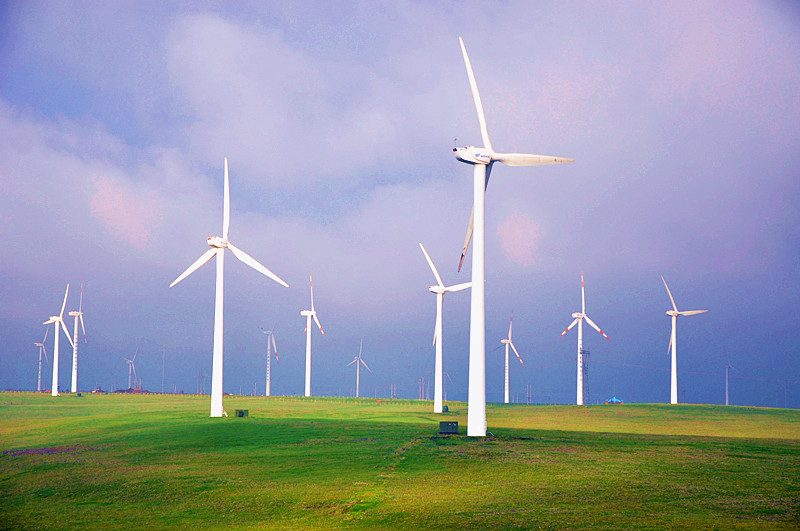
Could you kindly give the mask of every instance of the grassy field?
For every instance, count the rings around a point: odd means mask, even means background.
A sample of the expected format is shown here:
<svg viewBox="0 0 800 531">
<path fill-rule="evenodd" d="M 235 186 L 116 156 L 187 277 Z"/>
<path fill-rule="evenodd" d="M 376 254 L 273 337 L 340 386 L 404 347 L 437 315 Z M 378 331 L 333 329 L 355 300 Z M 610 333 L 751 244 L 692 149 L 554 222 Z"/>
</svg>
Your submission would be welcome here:
<svg viewBox="0 0 800 531">
<path fill-rule="evenodd" d="M 431 401 L 276 397 L 225 397 L 226 410 L 248 409 L 249 417 L 208 419 L 209 397 L 166 395 L 66 395 L 56 398 L 36 393 L 0 393 L 0 527 L 14 529 L 210 528 L 215 529 L 428 529 L 582 528 L 631 529 L 798 529 L 800 525 L 800 411 L 695 405 L 552 406 L 490 405 L 487 414 L 491 438 L 465 438 L 466 404 L 449 402 L 450 413 L 434 416 Z M 461 436 L 436 436 L 439 420 L 458 420 Z"/>
</svg>

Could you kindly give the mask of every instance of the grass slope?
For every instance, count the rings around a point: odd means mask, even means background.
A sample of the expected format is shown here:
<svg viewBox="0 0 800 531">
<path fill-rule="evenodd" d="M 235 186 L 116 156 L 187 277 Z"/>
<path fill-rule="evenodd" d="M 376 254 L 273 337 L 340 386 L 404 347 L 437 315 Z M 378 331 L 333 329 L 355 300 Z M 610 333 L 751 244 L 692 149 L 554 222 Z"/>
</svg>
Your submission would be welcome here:
<svg viewBox="0 0 800 531">
<path fill-rule="evenodd" d="M 50 396 L 32 393 L 0 393 L 0 527 L 15 529 L 120 529 L 129 527 L 239 529 L 359 529 L 484 528 L 797 529 L 800 524 L 800 411 L 714 406 L 625 405 L 621 406 L 489 406 L 487 416 L 493 437 L 436 436 L 439 420 L 457 420 L 465 434 L 466 404 L 450 403 L 450 414 L 433 415 L 431 402 L 368 399 L 225 397 L 226 410 L 248 409 L 250 417 L 210 419 L 207 396 L 131 395 Z"/>
</svg>

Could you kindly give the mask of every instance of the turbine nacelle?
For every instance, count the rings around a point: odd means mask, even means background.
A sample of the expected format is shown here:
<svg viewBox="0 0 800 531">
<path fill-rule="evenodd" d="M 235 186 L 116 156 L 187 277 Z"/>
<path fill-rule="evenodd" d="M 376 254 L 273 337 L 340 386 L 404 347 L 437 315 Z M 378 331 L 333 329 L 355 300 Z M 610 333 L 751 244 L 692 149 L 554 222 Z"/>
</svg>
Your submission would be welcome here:
<svg viewBox="0 0 800 531">
<path fill-rule="evenodd" d="M 459 161 L 470 164 L 479 164 L 488 165 L 493 161 L 492 152 L 485 149 L 473 146 L 467 146 L 465 147 L 457 147 L 452 149 L 456 157 Z"/>
<path fill-rule="evenodd" d="M 580 312 L 576 312 L 572 314 L 572 317 L 576 319 L 581 319 L 585 317 L 585 314 L 584 314 Z"/>
<path fill-rule="evenodd" d="M 316 315 L 316 312 L 311 310 L 304 310 L 300 312 L 301 317 L 302 316 L 312 316 Z"/>
<path fill-rule="evenodd" d="M 225 239 L 221 237 L 217 236 L 207 237 L 207 242 L 209 246 L 220 249 L 228 248 L 228 244 L 229 242 Z"/>
</svg>

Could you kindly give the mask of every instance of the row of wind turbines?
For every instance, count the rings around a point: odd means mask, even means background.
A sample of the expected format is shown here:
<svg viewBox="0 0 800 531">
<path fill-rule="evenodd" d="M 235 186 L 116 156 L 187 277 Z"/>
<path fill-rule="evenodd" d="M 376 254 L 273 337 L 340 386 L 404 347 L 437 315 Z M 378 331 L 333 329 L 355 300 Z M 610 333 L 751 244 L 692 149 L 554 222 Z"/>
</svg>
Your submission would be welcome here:
<svg viewBox="0 0 800 531">
<path fill-rule="evenodd" d="M 484 200 L 493 164 L 499 162 L 511 166 L 536 166 L 574 162 L 569 158 L 521 153 L 501 153 L 494 150 L 489 136 L 484 112 L 475 77 L 463 40 L 458 37 L 477 114 L 483 146 L 457 147 L 453 149 L 456 159 L 473 166 L 473 207 L 458 267 L 460 271 L 472 241 L 472 281 L 446 287 L 421 242 L 420 247 L 434 274 L 437 284 L 429 287 L 430 291 L 437 295 L 437 315 L 433 342 L 436 346 L 435 373 L 434 412 L 442 412 L 442 306 L 444 293 L 471 288 L 469 374 L 467 436 L 486 436 L 485 342 L 485 221 Z M 224 166 L 224 187 L 222 236 L 207 237 L 208 250 L 204 253 L 169 285 L 173 287 L 216 256 L 216 284 L 210 417 L 223 417 L 223 322 L 225 250 L 230 250 L 235 257 L 260 273 L 285 287 L 289 285 L 229 240 L 230 214 L 230 201 L 228 163 L 225 157 Z M 577 402 L 582 405 L 582 330 L 584 321 L 608 338 L 586 314 L 582 279 L 582 310 L 573 314 L 574 320 L 561 336 L 578 324 L 578 381 Z M 311 396 L 311 344 L 312 318 L 323 335 L 325 335 L 314 308 L 313 295 L 313 283 L 310 277 L 311 291 L 311 309 L 301 311 L 300 315 L 306 317 L 306 357 L 305 396 Z M 706 310 L 678 311 L 670 292 L 673 309 L 666 313 L 672 317 L 673 325 L 670 346 L 672 350 L 672 375 L 671 402 L 677 403 L 676 336 L 676 320 L 679 315 L 692 315 Z M 52 318 L 45 324 L 55 323 L 57 329 L 54 348 L 53 395 L 57 396 L 57 373 L 58 329 L 59 323 L 67 331 L 62 319 L 66 296 L 60 315 Z M 509 327 L 508 337 L 501 342 L 506 346 L 506 402 L 508 398 L 508 348 L 512 348 L 520 361 L 522 360 L 511 340 L 513 320 Z M 361 348 L 359 354 L 350 364 L 355 363 L 357 368 L 357 390 L 361 364 L 368 368 L 361 357 Z M 75 387 L 77 359 L 77 347 L 71 338 L 74 354 L 73 391 Z M 274 348 L 274 336 L 268 338 Z M 269 364 L 267 371 L 269 381 Z"/>
</svg>

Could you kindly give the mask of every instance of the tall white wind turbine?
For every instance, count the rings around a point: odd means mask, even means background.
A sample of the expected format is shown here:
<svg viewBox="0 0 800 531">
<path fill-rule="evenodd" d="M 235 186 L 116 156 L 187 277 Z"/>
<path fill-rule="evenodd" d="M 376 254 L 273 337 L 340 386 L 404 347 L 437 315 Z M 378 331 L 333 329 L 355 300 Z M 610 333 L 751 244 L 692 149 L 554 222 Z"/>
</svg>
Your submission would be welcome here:
<svg viewBox="0 0 800 531">
<path fill-rule="evenodd" d="M 86 335 L 82 310 L 82 283 L 81 285 L 80 299 L 79 306 L 79 310 L 69 312 L 68 315 L 74 317 L 73 343 L 73 361 L 72 368 L 71 391 L 73 393 L 77 392 L 77 376 L 78 354 L 78 322 L 80 319 L 80 324 L 82 329 L 85 343 L 86 343 Z"/>
<path fill-rule="evenodd" d="M 706 312 L 709 310 L 700 310 L 680 311 L 678 310 L 673 297 L 663 276 L 661 277 L 669 296 L 674 310 L 667 310 L 666 314 L 672 317 L 672 324 L 670 340 L 668 351 L 671 349 L 671 381 L 670 404 L 678 404 L 677 368 L 677 340 L 676 329 L 678 316 L 683 315 L 687 316 Z"/>
<path fill-rule="evenodd" d="M 583 319 L 591 326 L 607 339 L 611 339 L 586 315 L 585 300 L 585 293 L 583 272 L 581 272 L 582 311 L 573 313 L 572 316 L 575 320 L 560 334 L 559 338 L 563 336 L 577 324 L 578 326 L 578 341 L 577 364 L 577 405 L 583 405 L 583 352 L 582 354 L 583 346 Z"/>
<path fill-rule="evenodd" d="M 501 162 L 510 166 L 529 166 L 572 162 L 573 159 L 539 155 L 516 153 L 498 153 L 493 150 L 489 136 L 482 104 L 471 65 L 462 39 L 459 37 L 462 52 L 477 112 L 484 147 L 471 146 L 454 148 L 455 155 L 458 160 L 474 166 L 473 185 L 474 205 L 461 257 L 462 264 L 474 231 L 474 242 L 472 258 L 472 288 L 470 330 L 470 346 L 467 436 L 486 436 L 485 365 L 485 347 L 484 232 L 484 197 L 493 162 Z"/>
<path fill-rule="evenodd" d="M 47 359 L 45 345 L 46 339 L 50 328 L 46 328 L 46 331 L 43 339 L 41 343 L 35 343 L 33 344 L 39 348 L 38 367 L 37 392 L 41 392 L 41 384 L 42 362 L 42 355 L 44 354 L 45 359 Z"/>
<path fill-rule="evenodd" d="M 138 352 L 138 346 L 135 351 L 134 356 L 130 359 L 124 358 L 128 366 L 128 389 L 130 390 L 134 388 L 136 382 L 135 359 Z M 132 381 L 132 375 L 133 377 L 133 384 Z"/>
<path fill-rule="evenodd" d="M 279 361 L 277 349 L 274 336 L 274 328 L 270 330 L 262 330 L 267 337 L 267 349 L 266 372 L 265 392 L 265 396 L 270 396 L 271 388 L 271 358 L 273 351 L 277 362 Z"/>
<path fill-rule="evenodd" d="M 172 287 L 198 269 L 216 255 L 216 288 L 212 374 L 212 385 L 210 417 L 221 417 L 224 413 L 222 402 L 223 392 L 223 306 L 224 284 L 224 250 L 229 249 L 235 257 L 260 273 L 287 287 L 286 283 L 252 257 L 232 244 L 228 239 L 230 219 L 230 196 L 227 158 L 224 158 L 224 195 L 222 236 L 207 237 L 207 243 L 211 247 L 169 285 Z"/>
<path fill-rule="evenodd" d="M 60 332 L 62 329 L 71 345 L 72 345 L 72 340 L 70 337 L 69 332 L 63 320 L 63 315 L 67 299 L 69 288 L 69 284 L 67 284 L 64 300 L 63 301 L 61 310 L 58 316 L 52 316 L 46 321 L 43 324 L 47 325 L 53 323 L 55 327 L 54 334 L 53 365 L 51 396 L 58 396 L 58 373 L 59 351 L 59 342 Z"/>
<path fill-rule="evenodd" d="M 355 396 L 358 398 L 360 396 L 359 392 L 360 386 L 360 365 L 364 365 L 371 374 L 372 372 L 368 365 L 363 361 L 362 357 L 363 339 L 362 337 L 360 344 L 359 351 L 358 355 L 347 365 L 349 366 L 355 363 L 357 368 L 356 373 L 356 392 Z"/>
<path fill-rule="evenodd" d="M 508 337 L 501 340 L 501 344 L 505 344 L 505 384 L 504 403 L 509 404 L 509 346 L 511 347 L 522 365 L 524 366 L 524 363 L 519 354 L 512 341 L 513 313 L 509 324 Z"/>
<path fill-rule="evenodd" d="M 312 317 L 324 337 L 325 335 L 318 318 L 314 307 L 313 288 L 313 281 L 311 273 L 309 273 L 310 288 L 311 296 L 311 309 L 301 311 L 299 315 L 307 317 L 305 332 L 306 334 L 306 360 L 305 383 L 305 397 L 311 397 L 311 342 L 312 328 L 311 323 Z"/>
<path fill-rule="evenodd" d="M 447 287 L 443 283 L 441 278 L 435 266 L 423 245 L 418 243 L 433 273 L 437 283 L 436 285 L 429 286 L 429 290 L 437 296 L 437 311 L 435 328 L 433 342 L 435 346 L 434 397 L 434 413 L 443 413 L 443 358 L 442 335 L 442 321 L 443 303 L 444 293 L 451 291 L 455 292 L 471 287 L 471 282 L 459 284 Z"/>
</svg>

